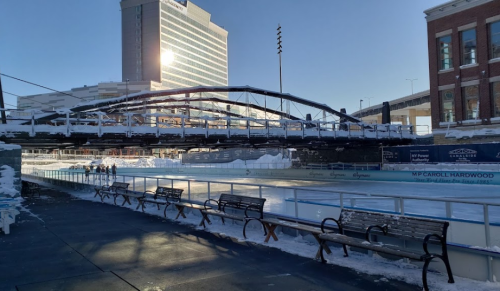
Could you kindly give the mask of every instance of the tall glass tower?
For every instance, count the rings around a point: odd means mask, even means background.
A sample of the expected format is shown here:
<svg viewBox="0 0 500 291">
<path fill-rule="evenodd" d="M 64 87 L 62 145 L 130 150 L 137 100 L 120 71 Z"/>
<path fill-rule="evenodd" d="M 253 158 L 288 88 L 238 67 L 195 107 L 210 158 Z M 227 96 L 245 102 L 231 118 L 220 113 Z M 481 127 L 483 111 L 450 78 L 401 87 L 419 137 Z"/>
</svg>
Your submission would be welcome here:
<svg viewBox="0 0 500 291">
<path fill-rule="evenodd" d="M 120 1 L 122 13 L 122 75 L 123 81 L 156 81 L 161 83 L 164 88 L 171 89 L 198 86 L 228 86 L 227 38 L 228 32 L 210 21 L 210 14 L 189 1 L 178 2 L 173 0 L 124 0 Z M 226 97 L 226 94 L 218 94 L 222 97 Z"/>
</svg>

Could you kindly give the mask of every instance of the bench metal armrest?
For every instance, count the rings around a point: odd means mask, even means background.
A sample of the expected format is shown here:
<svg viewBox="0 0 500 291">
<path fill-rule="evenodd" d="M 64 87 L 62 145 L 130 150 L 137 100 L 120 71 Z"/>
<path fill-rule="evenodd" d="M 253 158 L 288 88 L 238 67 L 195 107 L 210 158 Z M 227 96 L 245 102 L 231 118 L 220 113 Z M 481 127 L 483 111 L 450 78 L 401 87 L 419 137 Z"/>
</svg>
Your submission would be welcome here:
<svg viewBox="0 0 500 291">
<path fill-rule="evenodd" d="M 125 188 L 121 187 L 116 187 L 113 192 L 117 195 L 127 195 L 125 194 L 129 191 Z"/>
<path fill-rule="evenodd" d="M 153 197 L 156 201 L 157 195 L 157 193 L 153 191 L 149 190 L 147 190 L 143 192 L 143 196 L 140 198 L 146 198 L 146 195 L 149 194 L 155 196 Z"/>
<path fill-rule="evenodd" d="M 260 215 L 259 219 L 261 219 L 263 215 L 259 207 L 255 205 L 249 205 L 245 208 L 244 213 L 246 218 L 249 218 L 250 217 L 247 213 L 248 210 L 255 210 L 255 211 L 260 213 Z"/>
<path fill-rule="evenodd" d="M 213 199 L 209 199 L 205 201 L 204 204 L 204 210 L 208 210 L 207 205 L 211 201 L 215 202 L 218 206 L 219 211 L 220 209 L 219 201 Z"/>
<path fill-rule="evenodd" d="M 324 233 L 326 233 L 325 228 L 324 229 L 326 222 L 326 221 L 330 220 L 335 222 L 337 225 L 339 229 L 339 233 L 342 234 L 343 234 L 343 230 L 341 225 L 339 221 L 333 218 L 327 218 L 323 219 L 323 220 L 321 224 L 321 231 Z"/>
<path fill-rule="evenodd" d="M 443 253 L 446 252 L 446 243 L 443 236 L 438 234 L 434 234 L 427 234 L 424 239 L 423 244 L 423 248 L 426 254 L 430 254 L 428 251 L 428 243 L 431 238 L 434 237 L 438 239 L 442 247 L 443 251 Z"/>
<path fill-rule="evenodd" d="M 388 226 L 387 224 L 382 224 L 384 225 L 373 225 L 369 226 L 366 230 L 365 237 L 366 241 L 371 242 L 370 237 L 370 233 L 373 228 L 377 228 L 381 230 L 385 236 L 386 234 L 387 236 Z"/>
<path fill-rule="evenodd" d="M 109 191 L 111 190 L 111 186 L 102 185 L 102 186 L 95 187 L 95 190 L 102 191 Z"/>
</svg>

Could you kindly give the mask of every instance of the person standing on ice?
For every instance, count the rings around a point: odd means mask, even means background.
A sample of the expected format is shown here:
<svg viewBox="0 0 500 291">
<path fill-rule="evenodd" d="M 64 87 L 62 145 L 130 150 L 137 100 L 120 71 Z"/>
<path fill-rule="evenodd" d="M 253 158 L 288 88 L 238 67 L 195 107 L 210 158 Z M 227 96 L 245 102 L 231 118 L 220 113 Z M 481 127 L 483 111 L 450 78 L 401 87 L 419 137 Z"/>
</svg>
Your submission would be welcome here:
<svg viewBox="0 0 500 291">
<path fill-rule="evenodd" d="M 108 164 L 105 169 L 106 175 L 107 177 L 107 181 L 109 181 L 110 169 Z"/>
<path fill-rule="evenodd" d="M 112 176 L 115 181 L 116 179 L 116 172 L 117 168 L 115 164 L 113 164 L 111 170 L 112 168 Z"/>
<path fill-rule="evenodd" d="M 103 180 L 106 180 L 104 178 L 105 172 L 105 168 L 104 164 L 102 165 L 101 166 L 101 180 L 105 181 Z"/>
<path fill-rule="evenodd" d="M 99 165 L 96 167 L 96 176 L 94 176 L 94 181 L 97 175 L 97 177 L 100 181 L 101 176 L 100 178 L 100 175 L 101 169 Z"/>
<path fill-rule="evenodd" d="M 85 180 L 88 184 L 89 180 L 90 168 L 88 167 L 89 166 L 85 167 Z"/>
</svg>

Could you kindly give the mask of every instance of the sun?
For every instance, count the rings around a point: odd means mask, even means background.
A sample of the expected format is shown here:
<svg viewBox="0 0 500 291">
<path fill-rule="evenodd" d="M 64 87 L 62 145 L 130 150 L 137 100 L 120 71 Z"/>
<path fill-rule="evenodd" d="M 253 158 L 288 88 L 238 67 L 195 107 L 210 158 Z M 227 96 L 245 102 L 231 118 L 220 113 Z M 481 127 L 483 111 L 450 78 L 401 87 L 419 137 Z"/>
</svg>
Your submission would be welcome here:
<svg viewBox="0 0 500 291">
<path fill-rule="evenodd" d="M 174 53 L 170 50 L 165 50 L 167 51 L 163 51 L 161 55 L 161 64 L 165 66 L 166 65 L 170 65 L 174 60 Z"/>
</svg>

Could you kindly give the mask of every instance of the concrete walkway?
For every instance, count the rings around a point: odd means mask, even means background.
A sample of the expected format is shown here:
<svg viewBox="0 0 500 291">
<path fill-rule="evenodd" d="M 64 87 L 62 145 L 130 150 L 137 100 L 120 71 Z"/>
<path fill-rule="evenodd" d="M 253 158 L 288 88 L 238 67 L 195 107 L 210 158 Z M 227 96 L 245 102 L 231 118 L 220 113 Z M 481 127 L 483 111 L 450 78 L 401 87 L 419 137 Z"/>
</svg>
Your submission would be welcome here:
<svg viewBox="0 0 500 291">
<path fill-rule="evenodd" d="M 29 199 L 23 203 L 37 218 L 24 211 L 17 218 L 17 223 L 12 225 L 10 235 L 0 234 L 0 291 L 23 290 L 155 290 L 325 290 L 354 291 L 377 290 L 422 290 L 420 287 L 393 280 L 380 281 L 381 277 L 361 274 L 353 270 L 332 265 L 325 265 L 311 259 L 297 256 L 275 249 L 249 243 L 233 241 L 228 238 L 202 231 L 158 217 L 107 204 L 76 199 L 65 193 L 46 189 L 41 194 L 52 199 Z"/>
</svg>

